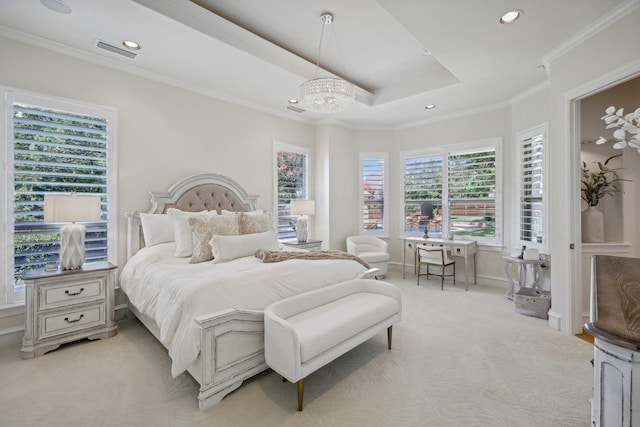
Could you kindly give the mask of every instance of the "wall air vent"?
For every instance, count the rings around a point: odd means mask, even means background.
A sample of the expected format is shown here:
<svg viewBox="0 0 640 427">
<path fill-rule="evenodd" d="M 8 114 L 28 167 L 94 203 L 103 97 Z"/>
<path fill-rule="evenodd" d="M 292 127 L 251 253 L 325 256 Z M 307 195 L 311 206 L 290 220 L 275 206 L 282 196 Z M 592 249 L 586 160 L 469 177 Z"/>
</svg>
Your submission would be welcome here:
<svg viewBox="0 0 640 427">
<path fill-rule="evenodd" d="M 298 113 L 302 113 L 306 111 L 304 109 L 289 105 L 289 106 L 285 107 L 290 110 Z"/>
<path fill-rule="evenodd" d="M 95 40 L 94 46 L 111 52 L 131 59 L 136 59 L 139 54 L 125 49 L 121 48 L 100 40 Z"/>
</svg>

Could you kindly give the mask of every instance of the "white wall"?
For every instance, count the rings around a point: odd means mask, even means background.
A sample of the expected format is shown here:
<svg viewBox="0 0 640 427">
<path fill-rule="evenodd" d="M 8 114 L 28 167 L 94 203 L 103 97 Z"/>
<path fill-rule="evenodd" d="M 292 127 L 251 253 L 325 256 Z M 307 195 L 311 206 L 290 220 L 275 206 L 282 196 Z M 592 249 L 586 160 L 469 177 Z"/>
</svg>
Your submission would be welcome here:
<svg viewBox="0 0 640 427">
<path fill-rule="evenodd" d="M 390 189 L 399 189 L 399 152 L 434 145 L 453 144 L 497 137 L 503 138 L 505 177 L 511 176 L 515 157 L 513 142 L 515 133 L 546 122 L 550 123 L 551 195 L 552 313 L 551 326 L 567 332 L 577 332 L 581 309 L 581 291 L 571 270 L 580 270 L 580 251 L 571 251 L 568 244 L 576 242 L 577 231 L 575 213 L 579 208 L 576 149 L 569 127 L 568 96 L 581 97 L 581 86 L 587 86 L 622 67 L 628 68 L 640 58 L 639 28 L 640 12 L 638 8 L 629 15 L 560 56 L 551 59 L 551 83 L 538 94 L 504 108 L 414 128 L 381 132 L 352 131 L 328 124 L 318 127 L 269 115 L 8 39 L 0 37 L 0 51 L 6 60 L 0 61 L 0 84 L 31 91 L 113 107 L 118 110 L 119 214 L 132 209 L 146 210 L 149 206 L 148 190 L 164 190 L 179 178 L 192 173 L 215 172 L 231 176 L 251 193 L 260 195 L 259 208 L 272 209 L 272 142 L 276 141 L 311 147 L 315 155 L 312 191 L 320 209 L 314 221 L 315 236 L 325 241 L 325 247 L 341 248 L 347 235 L 357 233 L 357 152 L 365 151 L 390 151 Z M 482 252 L 478 258 L 478 274 L 503 278 L 501 252 Z M 392 259 L 397 262 L 402 259 L 399 232 L 398 210 L 390 209 L 390 239 Z M 508 222 L 513 206 L 513 188 L 505 178 L 504 213 Z M 125 223 L 120 220 L 118 264 L 124 264 Z M 510 251 L 512 223 L 505 224 L 505 253 Z M 13 326 L 14 319 L 0 318 L 0 329 Z M 392 191 L 388 199 L 392 206 L 400 203 L 399 195 Z"/>
<path fill-rule="evenodd" d="M 136 209 L 145 210 L 150 207 L 148 191 L 164 191 L 178 179 L 194 173 L 213 172 L 229 176 L 235 180 L 251 194 L 259 194 L 258 207 L 272 210 L 273 198 L 272 159 L 273 141 L 299 145 L 314 148 L 315 131 L 312 126 L 283 119 L 201 95 L 7 39 L 0 38 L 0 51 L 12 61 L 0 61 L 1 83 L 15 88 L 117 108 L 118 117 L 118 192 L 119 218 L 124 218 L 124 212 Z M 115 262 L 122 266 L 125 260 L 125 220 L 119 223 L 119 256 Z"/>
<path fill-rule="evenodd" d="M 629 14 L 561 55 L 550 59 L 551 84 L 542 93 L 514 105 L 512 111 L 515 132 L 538 124 L 543 121 L 550 122 L 550 164 L 551 180 L 550 184 L 551 230 L 550 251 L 552 255 L 551 281 L 552 303 L 550 326 L 575 334 L 581 330 L 584 300 L 582 296 L 580 236 L 579 164 L 578 130 L 571 127 L 570 99 L 586 96 L 597 91 L 599 86 L 610 84 L 621 78 L 619 70 L 624 69 L 625 73 L 640 72 L 640 44 L 636 43 L 639 33 L 640 10 L 636 9 Z M 570 249 L 572 244 L 576 245 L 574 250 Z"/>
</svg>

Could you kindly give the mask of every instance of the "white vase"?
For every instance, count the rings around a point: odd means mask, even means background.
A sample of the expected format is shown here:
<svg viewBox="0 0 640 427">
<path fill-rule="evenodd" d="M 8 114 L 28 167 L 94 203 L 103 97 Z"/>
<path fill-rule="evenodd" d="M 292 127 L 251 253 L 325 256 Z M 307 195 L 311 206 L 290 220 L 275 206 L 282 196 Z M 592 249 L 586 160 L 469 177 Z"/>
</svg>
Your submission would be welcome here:
<svg viewBox="0 0 640 427">
<path fill-rule="evenodd" d="M 589 206 L 586 210 L 582 211 L 582 242 L 587 243 L 600 243 L 604 242 L 604 217 L 602 212 L 594 206 Z"/>
</svg>

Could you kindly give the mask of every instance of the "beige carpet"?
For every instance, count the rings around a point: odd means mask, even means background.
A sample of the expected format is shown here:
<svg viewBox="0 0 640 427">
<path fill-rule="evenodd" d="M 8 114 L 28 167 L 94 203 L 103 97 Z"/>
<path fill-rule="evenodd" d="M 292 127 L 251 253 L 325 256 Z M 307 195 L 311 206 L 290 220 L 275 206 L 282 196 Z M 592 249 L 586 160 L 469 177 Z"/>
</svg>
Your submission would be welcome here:
<svg viewBox="0 0 640 427">
<path fill-rule="evenodd" d="M 281 377 L 269 370 L 253 378 L 211 409 L 201 413 L 197 406 L 198 384 L 187 374 L 171 379 L 167 352 L 136 320 L 121 321 L 118 335 L 108 340 L 74 342 L 34 360 L 21 360 L 18 348 L 0 348 L 0 426 L 368 426 L 587 426 L 590 422 L 589 399 L 592 393 L 592 345 L 575 337 L 550 330 L 546 321 L 517 314 L 500 286 L 472 285 L 467 293 L 461 283 L 454 287 L 446 283 L 442 293 L 438 280 L 422 282 L 418 288 L 412 275 L 404 282 L 396 271 L 386 279 L 401 287 L 404 306 L 403 321 L 394 327 L 394 349 L 386 350 L 386 334 L 375 337 L 307 378 L 304 412 L 297 412 L 295 385 L 281 382 Z"/>
</svg>

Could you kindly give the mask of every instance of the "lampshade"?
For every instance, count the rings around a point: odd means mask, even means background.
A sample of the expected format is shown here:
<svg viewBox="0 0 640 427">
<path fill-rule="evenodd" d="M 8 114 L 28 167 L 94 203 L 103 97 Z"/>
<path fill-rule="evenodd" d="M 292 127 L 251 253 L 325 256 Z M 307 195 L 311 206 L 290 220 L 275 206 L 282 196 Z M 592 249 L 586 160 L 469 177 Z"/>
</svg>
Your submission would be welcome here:
<svg viewBox="0 0 640 427">
<path fill-rule="evenodd" d="M 300 86 L 299 93 L 299 104 L 306 110 L 311 112 L 326 113 L 333 113 L 343 111 L 352 105 L 355 99 L 355 90 L 352 84 L 342 79 L 333 77 L 317 77 L 320 63 L 320 56 L 325 26 L 333 23 L 333 15 L 330 13 L 322 13 L 321 18 L 323 23 L 318 51 L 318 55 L 316 63 L 315 78 L 305 82 Z"/>
<path fill-rule="evenodd" d="M 292 215 L 315 215 L 315 200 L 292 200 L 290 208 Z"/>
<path fill-rule="evenodd" d="M 45 195 L 44 222 L 70 222 L 60 228 L 60 248 L 59 259 L 61 269 L 66 270 L 81 269 L 84 263 L 85 255 L 84 241 L 86 233 L 85 226 L 76 222 L 96 221 L 101 219 L 101 196 L 79 195 Z"/>
<path fill-rule="evenodd" d="M 45 222 L 78 222 L 97 221 L 101 219 L 101 200 L 100 196 L 86 195 L 45 195 L 44 200 L 45 204 L 44 215 Z"/>
</svg>

